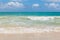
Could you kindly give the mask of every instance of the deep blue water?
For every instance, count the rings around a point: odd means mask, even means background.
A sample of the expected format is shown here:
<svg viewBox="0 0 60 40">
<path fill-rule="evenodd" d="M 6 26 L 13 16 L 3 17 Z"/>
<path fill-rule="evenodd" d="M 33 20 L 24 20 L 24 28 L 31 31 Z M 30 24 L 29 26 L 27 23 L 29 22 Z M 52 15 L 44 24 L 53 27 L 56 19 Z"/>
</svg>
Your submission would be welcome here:
<svg viewBox="0 0 60 40">
<path fill-rule="evenodd" d="M 8 15 L 6 16 L 10 15 L 21 16 L 60 16 L 60 12 L 0 12 L 0 16 L 5 16 Z"/>
</svg>

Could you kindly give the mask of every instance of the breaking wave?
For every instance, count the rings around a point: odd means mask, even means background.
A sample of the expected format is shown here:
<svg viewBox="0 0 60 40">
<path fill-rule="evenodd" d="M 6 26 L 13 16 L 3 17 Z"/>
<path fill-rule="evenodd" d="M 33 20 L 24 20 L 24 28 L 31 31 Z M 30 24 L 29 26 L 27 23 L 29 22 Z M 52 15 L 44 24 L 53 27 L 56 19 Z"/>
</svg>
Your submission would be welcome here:
<svg viewBox="0 0 60 40">
<path fill-rule="evenodd" d="M 59 21 L 60 17 L 57 17 L 53 16 L 55 17 L 50 16 L 52 17 L 46 16 L 48 17 L 40 16 L 0 16 L 0 25 L 5 25 L 3 26 L 7 25 L 10 26 L 11 25 L 20 26 L 24 26 L 28 27 L 26 26 L 33 27 L 37 27 L 35 26 L 42 27 L 44 26 L 42 25 L 46 26 L 50 26 L 58 24 L 60 25 L 60 19 Z M 56 20 L 57 20 L 57 21 L 56 22 Z"/>
<path fill-rule="evenodd" d="M 1 28 L 0 28 L 0 33 L 19 33 L 20 32 L 20 33 L 28 32 L 29 33 L 29 32 L 51 32 L 51 31 L 60 32 L 60 17 L 50 17 L 48 16 L 48 17 L 44 17 L 44 16 L 0 16 L 0 26 Z M 2 27 L 12 27 L 12 28 L 8 28 L 7 30 L 6 28 L 2 28 Z M 16 26 L 16 27 L 15 26 Z M 17 27 L 17 28 L 16 28 Z M 18 31 L 18 32 L 17 32 Z"/>
</svg>

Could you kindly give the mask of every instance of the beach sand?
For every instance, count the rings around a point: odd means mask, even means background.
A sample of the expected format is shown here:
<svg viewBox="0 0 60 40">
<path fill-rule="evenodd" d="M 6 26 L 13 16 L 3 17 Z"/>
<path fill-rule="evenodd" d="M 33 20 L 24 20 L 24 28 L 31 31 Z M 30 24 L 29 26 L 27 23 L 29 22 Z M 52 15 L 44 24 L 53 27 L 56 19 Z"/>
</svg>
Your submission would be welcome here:
<svg viewBox="0 0 60 40">
<path fill-rule="evenodd" d="M 0 34 L 0 40 L 60 40 L 60 32 L 50 32 L 48 33 L 27 33 L 19 34 L 21 33 L 17 34 Z"/>
<path fill-rule="evenodd" d="M 52 25 L 49 25 L 47 24 L 47 26 L 43 24 L 42 25 L 40 25 L 40 22 L 38 26 L 39 28 L 37 28 L 37 26 L 35 27 L 36 24 L 33 24 L 36 23 L 35 21 L 28 19 L 29 21 L 27 21 L 27 19 L 25 19 L 24 17 L 22 18 L 19 17 L 19 18 L 18 17 L 16 18 L 16 17 L 11 17 L 11 18 L 10 17 L 5 18 L 5 17 L 0 17 L 0 40 L 60 40 L 60 23 L 59 23 L 59 29 L 58 26 L 55 26 L 56 25 L 55 22 L 54 23 L 53 25 L 54 25 L 54 28 L 52 28 L 52 29 L 50 27 L 53 27 Z M 32 23 L 33 25 L 32 26 L 31 25 L 29 26 L 28 24 L 30 23 L 31 24 L 31 21 L 34 22 Z M 27 26 L 25 26 L 26 25 L 26 22 L 27 22 L 28 28 L 26 28 Z M 42 30 L 36 30 L 40 28 L 40 29 L 43 28 Z M 22 25 L 22 27 L 20 27 L 21 25 L 20 24 L 24 24 L 24 25 Z M 57 27 L 56 29 L 54 29 L 55 27 Z M 53 32 L 52 29 L 54 30 Z M 54 20 L 52 20 L 53 22 Z M 21 21 L 23 21 L 22 23 Z M 46 28 L 45 30 L 44 28 Z M 41 26 L 43 26 L 41 27 Z M 18 20 L 17 19 L 18 19 Z M 45 19 L 44 19 L 45 20 Z M 20 21 L 19 20 L 20 20 Z M 60 20 L 59 21 L 60 21 Z M 39 22 L 39 21 L 38 21 Z M 19 22 L 20 22 L 20 23 Z M 25 24 L 24 23 L 25 23 Z M 34 26 L 34 27 L 33 26 Z M 18 28 L 17 28 L 18 27 Z M 33 27 L 33 28 L 32 28 Z M 51 30 L 50 30 L 51 29 Z"/>
<path fill-rule="evenodd" d="M 23 30 L 20 29 L 21 32 L 18 31 L 18 33 L 16 33 L 17 30 L 18 28 L 17 29 L 9 29 L 9 30 L 5 29 L 3 31 L 2 33 L 0 33 L 0 40 L 60 40 L 60 32 L 50 31 L 50 32 L 47 32 L 45 31 L 45 32 L 32 32 L 31 31 L 29 32 L 29 31 L 26 31 L 26 28 L 23 28 Z M 12 30 L 11 32 L 13 33 L 9 33 L 9 30 Z M 7 33 L 4 33 L 4 31 L 7 31 Z M 23 30 L 25 30 L 25 32 Z M 15 31 L 15 33 L 13 31 Z M 0 31 L 1 31 L 2 29 Z M 30 28 L 29 28 L 30 29 Z M 23 32 L 22 31 L 23 31 Z M 21 33 L 22 32 L 22 33 Z"/>
</svg>

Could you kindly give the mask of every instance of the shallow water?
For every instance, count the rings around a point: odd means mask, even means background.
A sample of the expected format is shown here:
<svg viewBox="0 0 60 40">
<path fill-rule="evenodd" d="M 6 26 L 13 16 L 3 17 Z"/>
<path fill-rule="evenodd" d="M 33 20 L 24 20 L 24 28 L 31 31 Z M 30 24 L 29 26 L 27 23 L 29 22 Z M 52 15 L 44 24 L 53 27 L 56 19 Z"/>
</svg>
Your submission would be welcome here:
<svg viewBox="0 0 60 40">
<path fill-rule="evenodd" d="M 14 25 L 22 27 L 21 26 L 29 27 L 33 27 L 37 26 L 40 27 L 44 25 L 47 26 L 51 25 L 49 26 L 57 26 L 55 25 L 59 26 L 60 24 L 60 17 L 58 16 L 0 16 L 0 25 Z"/>
<path fill-rule="evenodd" d="M 60 16 L 0 16 L 0 40 L 60 40 Z"/>
</svg>

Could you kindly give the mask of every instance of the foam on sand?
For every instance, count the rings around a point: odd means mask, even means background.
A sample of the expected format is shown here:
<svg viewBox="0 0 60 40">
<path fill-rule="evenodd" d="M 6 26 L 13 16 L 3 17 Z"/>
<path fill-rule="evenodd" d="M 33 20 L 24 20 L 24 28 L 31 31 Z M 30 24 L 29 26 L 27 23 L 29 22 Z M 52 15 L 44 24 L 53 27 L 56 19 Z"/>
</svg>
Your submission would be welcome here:
<svg viewBox="0 0 60 40">
<path fill-rule="evenodd" d="M 47 28 L 43 29 L 39 28 L 40 29 L 36 28 L 31 28 L 33 27 L 29 28 L 23 27 L 25 28 L 21 27 L 19 27 L 13 28 L 15 27 L 11 27 L 9 28 L 0 28 L 0 33 L 9 34 L 13 33 L 11 34 L 21 33 L 38 33 L 51 32 L 60 32 L 60 28 L 59 27 L 55 28 Z"/>
</svg>

